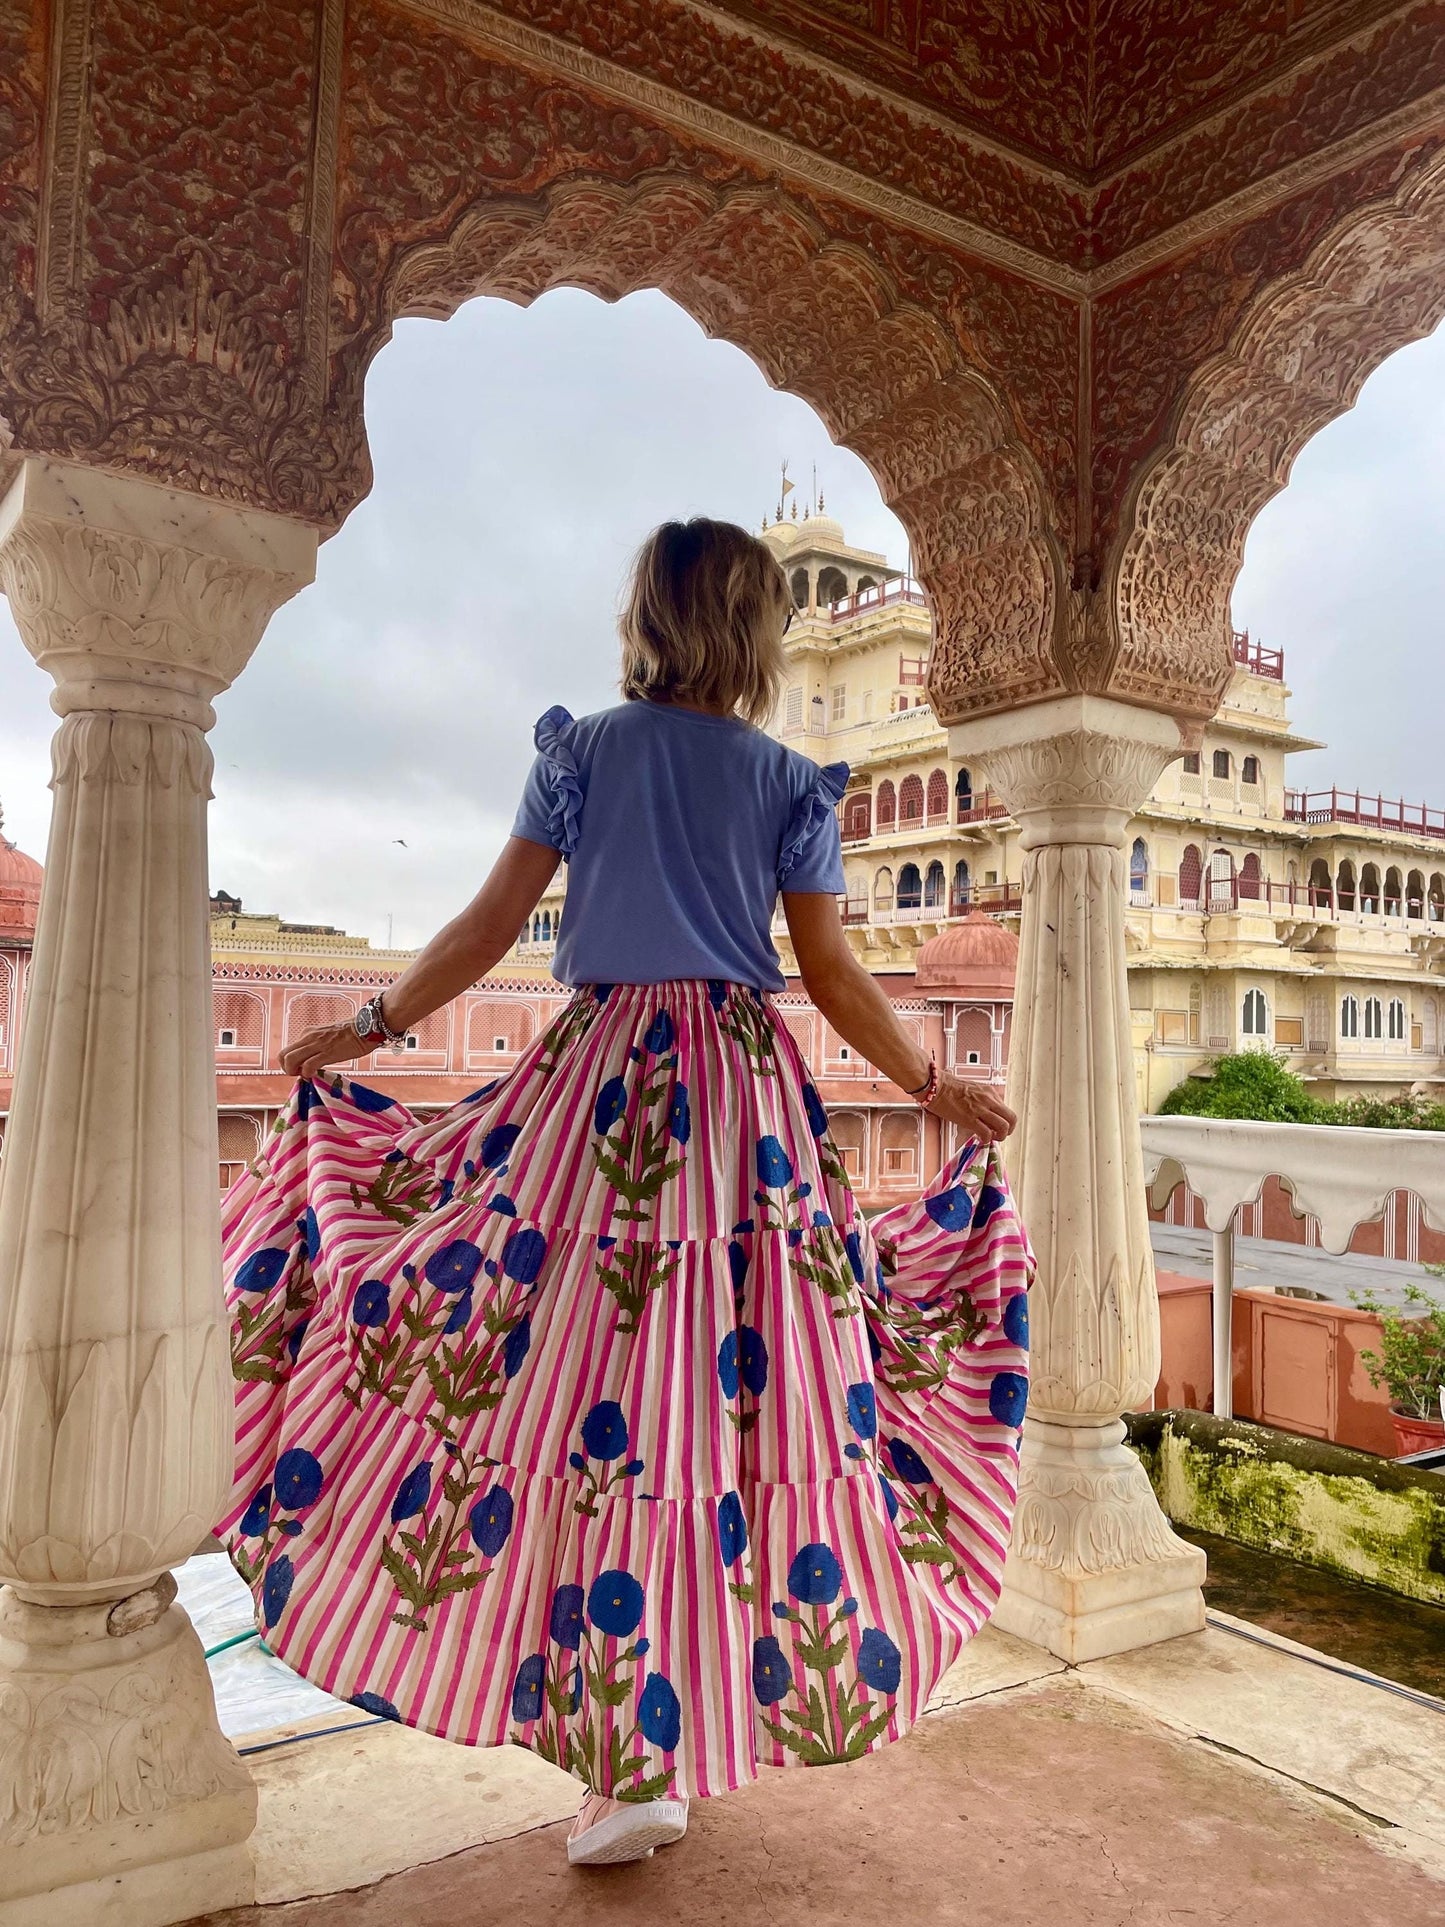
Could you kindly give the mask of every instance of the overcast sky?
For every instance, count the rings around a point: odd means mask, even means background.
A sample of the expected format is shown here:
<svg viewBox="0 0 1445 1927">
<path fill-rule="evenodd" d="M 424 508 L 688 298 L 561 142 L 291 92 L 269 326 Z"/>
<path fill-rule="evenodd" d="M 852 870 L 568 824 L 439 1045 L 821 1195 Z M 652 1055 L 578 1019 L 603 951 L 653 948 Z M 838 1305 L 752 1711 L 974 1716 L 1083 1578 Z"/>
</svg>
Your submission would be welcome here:
<svg viewBox="0 0 1445 1927">
<path fill-rule="evenodd" d="M 630 553 L 648 528 L 666 516 L 705 513 L 755 526 L 775 501 L 782 458 L 805 491 L 813 469 L 850 538 L 905 562 L 905 537 L 859 460 L 834 447 L 806 404 L 771 390 L 744 354 L 713 341 L 663 296 L 642 293 L 612 307 L 563 289 L 522 311 L 495 299 L 474 302 L 446 324 L 404 322 L 371 371 L 367 407 L 377 486 L 320 555 L 316 583 L 275 616 L 249 668 L 217 705 L 211 879 L 257 910 L 342 926 L 379 942 L 420 943 L 472 894 L 505 835 L 531 753 L 531 722 L 554 701 L 579 714 L 615 699 L 615 602 Z M 1294 760 L 1295 781 L 1368 787 L 1445 806 L 1440 737 L 1445 700 L 1445 331 L 1395 356 L 1371 378 L 1356 409 L 1318 435 L 1253 530 L 1235 601 L 1236 621 L 1286 654 L 1296 725 L 1331 748 Z M 0 604 L 0 795 L 8 837 L 43 857 L 48 814 L 49 679 L 33 667 Z"/>
</svg>

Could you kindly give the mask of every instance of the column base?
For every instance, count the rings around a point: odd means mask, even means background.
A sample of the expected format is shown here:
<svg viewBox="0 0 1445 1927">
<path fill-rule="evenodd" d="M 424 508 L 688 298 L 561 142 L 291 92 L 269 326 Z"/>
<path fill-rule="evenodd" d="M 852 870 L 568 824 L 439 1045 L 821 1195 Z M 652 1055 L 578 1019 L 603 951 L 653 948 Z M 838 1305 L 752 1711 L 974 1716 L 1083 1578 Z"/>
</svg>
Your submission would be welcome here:
<svg viewBox="0 0 1445 1927">
<path fill-rule="evenodd" d="M 174 1583 L 166 1573 L 154 1586 L 121 1601 L 57 1609 L 21 1600 L 9 1587 L 0 1591 L 0 1747 L 8 1783 L 0 1786 L 0 1927 L 162 1927 L 254 1899 L 254 1872 L 247 1844 L 255 1825 L 257 1791 L 244 1765 L 219 1730 L 203 1649 L 184 1613 L 174 1604 Z"/>
<path fill-rule="evenodd" d="M 1019 1502 L 1002 1595 L 992 1618 L 997 1625 L 1075 1665 L 1203 1629 L 1205 1555 L 1172 1532 L 1136 1455 L 1124 1445 L 1122 1419 L 1100 1426 L 1066 1425 L 1029 1417 L 1025 1425 Z"/>
</svg>

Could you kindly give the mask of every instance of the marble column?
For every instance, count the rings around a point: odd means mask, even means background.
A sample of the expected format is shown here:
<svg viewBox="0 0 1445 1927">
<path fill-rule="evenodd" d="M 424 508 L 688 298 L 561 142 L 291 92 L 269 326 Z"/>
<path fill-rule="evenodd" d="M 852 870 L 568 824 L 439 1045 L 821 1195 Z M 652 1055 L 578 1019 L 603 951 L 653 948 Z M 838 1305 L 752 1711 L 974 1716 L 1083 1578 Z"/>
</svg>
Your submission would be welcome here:
<svg viewBox="0 0 1445 1927">
<path fill-rule="evenodd" d="M 245 1768 L 218 1729 L 206 1665 L 169 1573 L 205 1539 L 231 1481 L 232 1392 L 220 1285 L 206 838 L 211 701 L 244 666 L 274 609 L 312 577 L 317 536 L 303 525 L 103 472 L 28 457 L 0 508 L 0 580 L 27 648 L 54 679 L 53 817 L 20 1060 L 0 1182 L 0 1927 L 157 1926 L 250 1898 L 255 1791 Z"/>
<path fill-rule="evenodd" d="M 1039 1265 L 1031 1297 L 1032 1387 L 1024 1431 L 1019 1504 L 997 1623 L 1075 1663 L 1202 1628 L 1204 1555 L 1173 1534 L 1136 1456 L 1123 1442 L 1122 1412 L 1148 1407 L 1160 1367 L 1159 1317 L 1139 1137 L 1125 957 L 1126 835 L 1130 819 L 1184 743 L 1173 718 L 1101 698 L 1070 696 L 953 727 L 951 754 L 986 766 L 988 787 L 1006 801 L 1019 824 L 1024 858 L 1022 931 L 1010 1049 L 1009 1096 L 1021 1120 L 1006 1159 Z"/>
</svg>

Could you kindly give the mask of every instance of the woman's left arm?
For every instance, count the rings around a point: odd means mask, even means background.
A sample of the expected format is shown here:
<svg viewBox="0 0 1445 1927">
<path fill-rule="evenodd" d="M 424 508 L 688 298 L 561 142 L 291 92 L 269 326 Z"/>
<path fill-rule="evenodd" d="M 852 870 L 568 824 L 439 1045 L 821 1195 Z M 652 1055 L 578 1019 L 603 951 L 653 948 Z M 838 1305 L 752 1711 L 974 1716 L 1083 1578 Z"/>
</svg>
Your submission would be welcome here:
<svg viewBox="0 0 1445 1927">
<path fill-rule="evenodd" d="M 515 941 L 562 860 L 558 850 L 512 836 L 473 901 L 428 943 L 404 973 L 384 991 L 383 1012 L 391 1030 L 404 1032 L 447 1003 L 493 968 Z M 308 1030 L 282 1051 L 280 1064 L 288 1074 L 309 1078 L 329 1064 L 369 1054 L 375 1044 L 358 1039 L 350 1024 Z"/>
</svg>

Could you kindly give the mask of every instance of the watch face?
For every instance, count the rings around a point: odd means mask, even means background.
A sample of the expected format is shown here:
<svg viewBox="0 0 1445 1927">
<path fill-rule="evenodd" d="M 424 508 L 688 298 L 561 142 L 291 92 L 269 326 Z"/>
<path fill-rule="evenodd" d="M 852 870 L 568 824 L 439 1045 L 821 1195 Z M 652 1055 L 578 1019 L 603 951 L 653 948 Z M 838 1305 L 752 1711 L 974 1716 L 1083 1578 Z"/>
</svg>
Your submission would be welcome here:
<svg viewBox="0 0 1445 1927">
<path fill-rule="evenodd" d="M 354 1021 L 354 1027 L 359 1038 L 364 1040 L 374 1034 L 377 1028 L 376 1015 L 372 1005 L 368 1003 L 362 1006 Z"/>
</svg>

